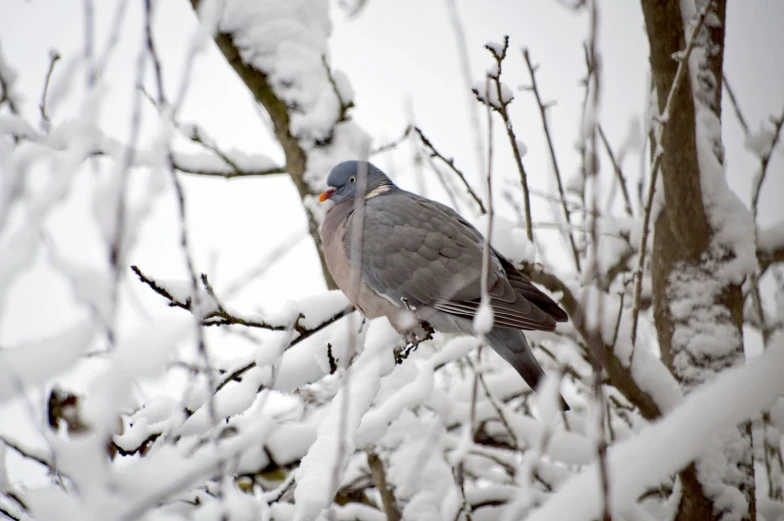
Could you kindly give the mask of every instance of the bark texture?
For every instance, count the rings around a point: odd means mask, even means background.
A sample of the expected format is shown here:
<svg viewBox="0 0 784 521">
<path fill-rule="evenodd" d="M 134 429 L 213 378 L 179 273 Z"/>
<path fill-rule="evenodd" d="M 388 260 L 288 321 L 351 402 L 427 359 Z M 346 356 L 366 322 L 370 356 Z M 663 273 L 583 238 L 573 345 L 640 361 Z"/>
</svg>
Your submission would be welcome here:
<svg viewBox="0 0 784 521">
<path fill-rule="evenodd" d="M 674 108 L 661 144 L 664 150 L 661 171 L 664 204 L 655 221 L 652 263 L 654 316 L 663 359 L 687 393 L 725 368 L 743 363 L 742 322 L 743 299 L 740 284 L 719 276 L 717 267 L 732 259 L 733 251 L 719 251 L 714 246 L 715 234 L 705 206 L 698 146 L 698 112 L 707 109 L 719 120 L 721 116 L 721 88 L 726 6 L 725 0 L 716 0 L 711 5 L 709 14 L 696 42 L 702 52 L 691 64 L 700 64 L 683 83 L 676 95 Z M 722 442 L 706 451 L 706 460 L 724 462 L 726 469 L 709 469 L 705 462 L 697 461 L 681 472 L 682 494 L 676 520 L 713 520 L 737 518 L 737 513 L 720 501 L 730 495 L 748 502 L 747 512 L 739 519 L 756 520 L 750 428 L 746 425 L 721 436 Z M 679 62 L 672 58 L 687 45 L 680 0 L 641 0 L 650 47 L 650 58 L 659 109 L 663 111 Z M 709 322 L 729 333 L 731 349 L 694 349 L 694 332 Z M 723 165 L 723 149 L 718 135 L 711 143 L 711 149 L 719 163 Z M 684 303 L 696 312 L 686 317 L 672 310 Z M 695 298 L 694 287 L 701 282 L 705 283 L 706 293 Z M 701 323 L 692 317 L 704 315 L 710 319 Z M 698 12 L 706 4 L 703 0 L 696 3 Z"/>
</svg>

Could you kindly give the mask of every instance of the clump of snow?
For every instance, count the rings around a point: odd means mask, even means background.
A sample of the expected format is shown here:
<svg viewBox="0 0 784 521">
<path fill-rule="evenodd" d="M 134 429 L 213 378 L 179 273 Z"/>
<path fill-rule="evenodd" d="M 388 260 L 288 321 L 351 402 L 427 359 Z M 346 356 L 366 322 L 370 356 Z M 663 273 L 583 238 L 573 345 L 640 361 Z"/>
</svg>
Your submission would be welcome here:
<svg viewBox="0 0 784 521">
<path fill-rule="evenodd" d="M 757 230 L 757 246 L 761 251 L 770 253 L 784 248 L 784 221 L 779 222 L 766 228 Z"/>
<path fill-rule="evenodd" d="M 500 109 L 504 106 L 509 104 L 514 98 L 514 93 L 505 83 L 500 83 L 500 97 L 499 91 L 494 82 L 486 81 L 480 81 L 473 84 L 472 91 L 478 100 L 484 104 L 490 104 L 493 108 Z"/>
<path fill-rule="evenodd" d="M 760 129 L 756 132 L 750 133 L 746 138 L 744 143 L 747 149 L 760 158 L 765 158 L 771 155 L 776 135 L 773 129 L 768 126 L 760 126 Z"/>
<path fill-rule="evenodd" d="M 718 433 L 756 416 L 760 411 L 770 406 L 774 399 L 784 391 L 784 380 L 780 378 L 780 368 L 784 362 L 784 335 L 780 334 L 771 341 L 771 346 L 761 358 L 741 367 L 732 368 L 719 375 L 716 380 L 694 392 L 678 407 L 658 423 L 648 427 L 635 437 L 616 444 L 609 448 L 607 457 L 608 473 L 612 476 L 611 513 L 622 514 L 633 505 L 645 490 L 658 484 L 704 453 L 706 440 L 715 440 Z M 550 497 L 544 505 L 528 517 L 533 521 L 547 521 L 567 518 L 575 521 L 595 519 L 600 516 L 601 500 L 598 469 L 595 463 L 584 469 Z"/>
<path fill-rule="evenodd" d="M 158 396 L 149 401 L 140 409 L 128 418 L 127 423 L 124 427 L 122 433 L 113 436 L 113 441 L 121 448 L 129 451 L 138 447 L 151 436 L 157 434 L 165 435 L 180 426 L 185 419 L 185 415 L 179 403 L 173 398 L 169 396 Z"/>
<path fill-rule="evenodd" d="M 528 149 L 526 144 L 522 140 L 518 138 L 516 142 L 521 158 L 526 156 L 528 152 Z"/>
<path fill-rule="evenodd" d="M 719 119 L 711 110 L 697 102 L 696 123 L 696 142 L 701 175 L 702 194 L 707 217 L 713 233 L 712 244 L 716 258 L 721 258 L 728 253 L 732 258 L 718 266 L 717 276 L 733 284 L 741 284 L 748 274 L 756 268 L 756 259 L 755 228 L 751 213 L 727 184 L 723 166 L 718 160 L 713 143 L 720 143 L 721 132 Z"/>
<path fill-rule="evenodd" d="M 48 338 L 0 350 L 0 403 L 15 396 L 30 386 L 42 384 L 54 376 L 72 367 L 85 352 L 90 345 L 96 333 L 96 329 L 90 322 L 82 321 Z"/>
<path fill-rule="evenodd" d="M 348 458 L 356 449 L 356 433 L 363 415 L 367 412 L 379 388 L 381 375 L 385 373 L 384 354 L 387 344 L 380 342 L 368 341 L 358 358 L 347 370 L 340 389 L 330 405 L 330 412 L 318 427 L 316 440 L 302 461 L 297 471 L 297 488 L 295 492 L 295 521 L 307 521 L 315 518 L 331 504 L 340 484 L 340 476 L 344 469 Z M 391 358 L 388 353 L 385 358 Z"/>
<path fill-rule="evenodd" d="M 517 226 L 509 220 L 494 214 L 493 219 L 492 234 L 490 240 L 491 246 L 514 264 L 518 266 L 524 263 L 533 263 L 536 259 L 536 248 L 534 244 L 528 240 L 525 229 Z M 487 230 L 489 218 L 487 214 L 475 218 L 474 225 L 480 230 Z"/>
<path fill-rule="evenodd" d="M 502 55 L 506 46 L 504 43 L 498 42 L 489 41 L 485 43 L 485 47 L 491 51 L 494 55 L 498 56 Z"/>
<path fill-rule="evenodd" d="M 473 321 L 473 328 L 476 333 L 480 335 L 484 335 L 490 332 L 493 327 L 494 315 L 489 299 L 483 299 L 483 300 L 478 309 Z"/>
<path fill-rule="evenodd" d="M 332 29 L 328 3 L 320 0 L 295 0 L 284 2 L 277 2 L 273 0 L 235 0 L 225 3 L 219 26 L 220 31 L 230 35 L 243 60 L 265 74 L 276 95 L 290 107 L 295 107 L 291 111 L 291 129 L 294 135 L 316 141 L 328 137 L 337 120 L 339 113 L 339 102 L 328 77 L 324 61 L 327 51 L 327 40 Z M 344 84 L 342 88 L 341 96 L 349 93 Z"/>
<path fill-rule="evenodd" d="M 390 455 L 387 471 L 388 480 L 395 486 L 396 496 L 406 504 L 402 512 L 404 519 L 415 521 L 426 521 L 438 519 L 454 519 L 454 512 L 451 516 L 443 510 L 450 508 L 450 492 L 456 488 L 450 468 L 441 456 L 446 436 L 444 426 L 436 415 L 425 411 L 419 418 L 410 411 L 405 411 L 398 420 L 391 425 L 385 440 L 385 447 L 394 448 Z"/>
</svg>

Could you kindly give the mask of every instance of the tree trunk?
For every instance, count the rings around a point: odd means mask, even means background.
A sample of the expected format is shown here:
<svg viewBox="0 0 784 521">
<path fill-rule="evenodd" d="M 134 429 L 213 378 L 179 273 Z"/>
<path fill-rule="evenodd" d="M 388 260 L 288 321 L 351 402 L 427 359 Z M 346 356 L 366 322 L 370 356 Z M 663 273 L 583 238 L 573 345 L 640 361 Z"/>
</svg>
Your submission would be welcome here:
<svg viewBox="0 0 784 521">
<path fill-rule="evenodd" d="M 290 129 L 290 120 L 287 106 L 275 93 L 268 81 L 265 73 L 244 62 L 230 35 L 217 32 L 215 39 L 217 45 L 223 55 L 255 98 L 265 109 L 270 117 L 276 138 L 282 147 L 286 158 L 286 170 L 299 192 L 307 216 L 310 234 L 317 248 L 326 285 L 330 289 L 338 289 L 327 268 L 320 239 L 319 230 L 320 223 L 305 203 L 305 198 L 317 194 L 304 179 L 307 168 L 307 156 L 297 137 L 293 135 Z M 194 11 L 198 12 L 200 0 L 191 0 Z"/>
<path fill-rule="evenodd" d="M 712 227 L 709 212 L 705 204 L 698 140 L 709 139 L 713 161 L 723 166 L 723 150 L 719 134 L 708 136 L 698 124 L 705 115 L 720 124 L 722 69 L 726 0 L 713 1 L 691 59 L 692 71 L 685 78 L 677 94 L 661 144 L 664 152 L 661 168 L 664 204 L 655 221 L 652 265 L 654 314 L 662 358 L 688 393 L 726 368 L 744 363 L 742 331 L 742 295 L 740 281 L 719 274 L 721 268 L 734 259 L 734 251 L 716 247 L 717 230 Z M 679 473 L 682 493 L 676 520 L 756 519 L 750 427 L 745 425 L 720 435 L 720 442 L 706 444 L 706 455 Z M 673 56 L 687 46 L 680 0 L 641 0 L 650 46 L 650 58 L 660 113 L 664 109 L 679 63 Z M 706 0 L 697 1 L 697 11 L 701 10 Z"/>
</svg>

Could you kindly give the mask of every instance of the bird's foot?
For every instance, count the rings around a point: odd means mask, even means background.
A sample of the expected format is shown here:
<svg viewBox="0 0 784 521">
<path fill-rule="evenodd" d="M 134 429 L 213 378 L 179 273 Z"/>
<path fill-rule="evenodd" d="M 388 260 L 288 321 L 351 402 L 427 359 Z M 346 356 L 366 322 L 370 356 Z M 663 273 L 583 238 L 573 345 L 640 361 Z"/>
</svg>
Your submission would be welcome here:
<svg viewBox="0 0 784 521">
<path fill-rule="evenodd" d="M 423 332 L 424 333 L 420 339 L 416 332 L 412 331 L 403 336 L 406 338 L 407 343 L 404 347 L 398 350 L 395 350 L 395 360 L 397 365 L 402 364 L 404 360 L 408 358 L 417 348 L 420 343 L 432 339 L 435 331 L 425 320 L 420 325 Z"/>
</svg>

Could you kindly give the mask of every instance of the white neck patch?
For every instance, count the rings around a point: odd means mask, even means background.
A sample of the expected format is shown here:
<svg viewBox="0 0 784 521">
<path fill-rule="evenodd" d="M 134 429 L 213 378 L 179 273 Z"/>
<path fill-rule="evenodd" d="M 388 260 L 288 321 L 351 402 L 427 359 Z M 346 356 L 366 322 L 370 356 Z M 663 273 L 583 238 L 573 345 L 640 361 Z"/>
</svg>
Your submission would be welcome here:
<svg viewBox="0 0 784 521">
<path fill-rule="evenodd" d="M 387 192 L 391 190 L 391 186 L 385 184 L 377 187 L 372 190 L 365 195 L 365 199 L 369 199 Z"/>
</svg>

